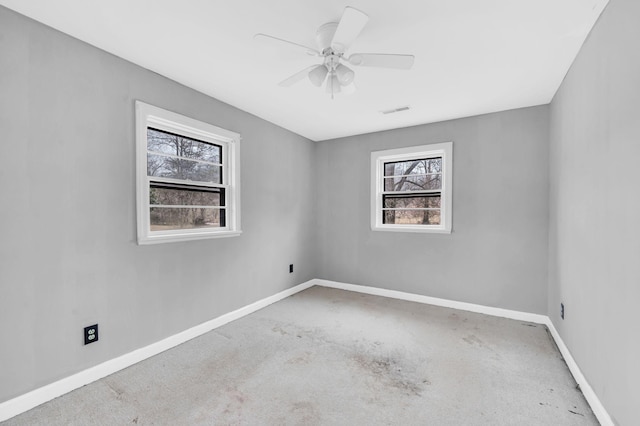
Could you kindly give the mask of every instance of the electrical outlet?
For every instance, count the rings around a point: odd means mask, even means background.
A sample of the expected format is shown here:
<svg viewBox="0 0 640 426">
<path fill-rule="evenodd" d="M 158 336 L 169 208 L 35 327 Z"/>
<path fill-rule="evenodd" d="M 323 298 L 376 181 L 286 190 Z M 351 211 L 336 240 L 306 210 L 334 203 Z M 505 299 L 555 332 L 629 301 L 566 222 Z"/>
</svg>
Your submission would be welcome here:
<svg viewBox="0 0 640 426">
<path fill-rule="evenodd" d="M 89 326 L 84 328 L 84 343 L 85 345 L 98 341 L 98 324 L 94 324 L 96 325 Z"/>
<path fill-rule="evenodd" d="M 561 319 L 565 320 L 564 319 L 565 315 L 565 310 L 564 305 L 562 302 L 560 305 L 560 313 Z"/>
<path fill-rule="evenodd" d="M 293 273 L 293 264 L 290 264 L 289 267 L 289 273 Z"/>
</svg>

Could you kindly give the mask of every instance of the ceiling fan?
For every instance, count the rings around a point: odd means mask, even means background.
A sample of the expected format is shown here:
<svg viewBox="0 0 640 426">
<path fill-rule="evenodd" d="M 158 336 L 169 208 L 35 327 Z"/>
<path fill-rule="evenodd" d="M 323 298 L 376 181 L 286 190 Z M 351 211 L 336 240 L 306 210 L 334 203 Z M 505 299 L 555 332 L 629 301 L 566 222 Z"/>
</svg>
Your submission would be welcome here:
<svg viewBox="0 0 640 426">
<path fill-rule="evenodd" d="M 332 22 L 324 24 L 317 30 L 316 37 L 317 49 L 269 35 L 260 33 L 255 35 L 254 39 L 270 43 L 283 44 L 305 51 L 308 55 L 322 58 L 322 63 L 310 66 L 292 75 L 278 84 L 283 87 L 289 87 L 307 77 L 315 86 L 320 87 L 325 84 L 326 91 L 333 98 L 335 94 L 342 93 L 349 94 L 355 92 L 355 72 L 344 63 L 355 66 L 376 67 L 402 69 L 410 69 L 414 61 L 414 55 L 398 54 L 364 53 L 355 53 L 345 56 L 346 52 L 365 26 L 369 18 L 363 11 L 350 7 L 346 7 L 339 22 Z"/>
</svg>

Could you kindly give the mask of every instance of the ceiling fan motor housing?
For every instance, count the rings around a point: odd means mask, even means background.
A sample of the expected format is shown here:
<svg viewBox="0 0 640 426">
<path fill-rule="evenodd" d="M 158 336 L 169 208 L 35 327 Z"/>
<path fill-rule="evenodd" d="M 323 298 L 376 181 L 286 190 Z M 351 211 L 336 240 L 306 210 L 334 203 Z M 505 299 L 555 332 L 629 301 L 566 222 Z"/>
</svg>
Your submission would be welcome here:
<svg viewBox="0 0 640 426">
<path fill-rule="evenodd" d="M 331 44 L 335 33 L 338 26 L 338 22 L 331 22 L 323 25 L 318 28 L 316 35 L 316 42 L 319 50 L 324 55 L 326 50 L 331 49 Z"/>
<path fill-rule="evenodd" d="M 329 22 L 318 28 L 316 35 L 316 43 L 324 59 L 324 65 L 328 70 L 331 77 L 339 66 L 344 69 L 339 77 L 342 84 L 350 83 L 353 79 L 353 72 L 343 65 L 340 65 L 340 59 L 342 59 L 344 52 L 334 50 L 332 43 L 337 28 L 339 24 L 336 22 Z"/>
<path fill-rule="evenodd" d="M 345 51 L 334 50 L 333 41 L 339 23 L 335 22 L 329 22 L 319 27 L 316 34 L 316 42 L 319 50 L 324 58 L 323 64 L 328 71 L 327 91 L 330 93 L 339 93 L 342 86 L 350 85 L 353 81 L 354 75 L 353 71 L 340 63 Z M 317 69 L 309 73 L 310 80 L 317 86 L 321 85 L 324 80 L 319 82 L 320 70 Z M 323 73 L 322 77 L 327 74 Z"/>
</svg>

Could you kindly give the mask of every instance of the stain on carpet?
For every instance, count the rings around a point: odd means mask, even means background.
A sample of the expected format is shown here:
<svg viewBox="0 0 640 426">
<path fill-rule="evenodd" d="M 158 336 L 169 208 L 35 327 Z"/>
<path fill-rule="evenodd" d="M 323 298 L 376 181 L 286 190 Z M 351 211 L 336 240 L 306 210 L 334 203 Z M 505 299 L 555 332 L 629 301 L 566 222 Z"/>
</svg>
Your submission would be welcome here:
<svg viewBox="0 0 640 426">
<path fill-rule="evenodd" d="M 306 401 L 299 401 L 293 403 L 290 409 L 290 413 L 292 414 L 293 420 L 295 424 L 312 425 L 321 424 L 321 416 L 320 414 L 312 402 Z"/>
<path fill-rule="evenodd" d="M 431 384 L 426 378 L 418 377 L 415 373 L 415 367 L 410 367 L 403 358 L 396 356 L 381 356 L 373 354 L 369 352 L 361 352 L 353 355 L 352 360 L 358 367 L 368 373 L 368 375 L 386 386 L 394 388 L 399 390 L 407 395 L 421 396 L 425 386 Z"/>
</svg>

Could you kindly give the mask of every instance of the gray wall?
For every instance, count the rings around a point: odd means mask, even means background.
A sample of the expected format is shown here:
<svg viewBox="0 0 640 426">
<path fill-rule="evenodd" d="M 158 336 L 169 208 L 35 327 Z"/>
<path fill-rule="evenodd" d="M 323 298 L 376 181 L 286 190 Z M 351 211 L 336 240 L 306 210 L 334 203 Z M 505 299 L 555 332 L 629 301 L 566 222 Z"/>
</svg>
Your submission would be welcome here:
<svg viewBox="0 0 640 426">
<path fill-rule="evenodd" d="M 308 140 L 48 28 L 0 7 L 0 147 L 1 153 L 0 188 L 0 402 L 151 343 L 315 277 L 314 236 L 314 144 Z M 135 98 L 242 134 L 242 237 L 142 246 L 135 244 L 134 103 Z M 97 321 L 100 326 L 100 342 L 82 347 L 82 328 Z M 288 274 L 288 263 L 295 263 L 295 274 Z"/>
<path fill-rule="evenodd" d="M 622 425 L 638 424 L 640 369 L 640 48 L 640 3 L 636 0 L 611 0 L 582 49 L 551 105 L 550 196 L 550 224 L 549 315 L 591 385 L 611 415 Z M 566 309 L 565 321 L 559 318 L 559 306 L 563 301 Z"/>
<path fill-rule="evenodd" d="M 548 191 L 548 106 L 541 106 L 322 142 L 318 146 L 318 210 L 319 278 L 378 287 L 497 307 L 545 314 L 547 301 Z M 453 233 L 448 235 L 370 231 L 370 151 L 442 142 L 453 141 Z"/>
</svg>

